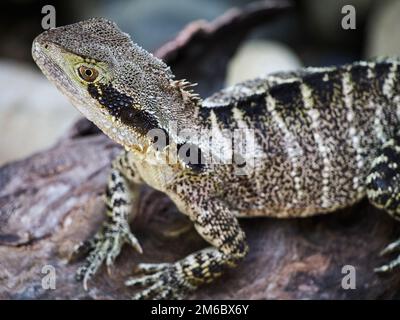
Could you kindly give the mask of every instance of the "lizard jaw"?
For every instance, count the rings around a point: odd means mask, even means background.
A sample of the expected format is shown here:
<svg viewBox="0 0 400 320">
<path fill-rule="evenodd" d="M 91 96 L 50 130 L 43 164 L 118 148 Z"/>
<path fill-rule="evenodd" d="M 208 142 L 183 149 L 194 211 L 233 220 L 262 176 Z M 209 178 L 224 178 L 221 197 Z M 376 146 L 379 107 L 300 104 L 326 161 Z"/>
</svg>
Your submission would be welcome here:
<svg viewBox="0 0 400 320">
<path fill-rule="evenodd" d="M 62 49 L 50 41 L 46 39 L 47 31 L 34 39 L 32 47 L 32 56 L 35 62 L 46 77 L 62 92 L 81 113 L 90 120 L 94 119 L 95 115 L 88 108 L 83 105 L 83 101 L 77 98 L 78 97 L 83 95 L 84 93 L 82 89 L 78 87 L 68 75 L 64 69 L 65 68 L 62 56 Z"/>
</svg>

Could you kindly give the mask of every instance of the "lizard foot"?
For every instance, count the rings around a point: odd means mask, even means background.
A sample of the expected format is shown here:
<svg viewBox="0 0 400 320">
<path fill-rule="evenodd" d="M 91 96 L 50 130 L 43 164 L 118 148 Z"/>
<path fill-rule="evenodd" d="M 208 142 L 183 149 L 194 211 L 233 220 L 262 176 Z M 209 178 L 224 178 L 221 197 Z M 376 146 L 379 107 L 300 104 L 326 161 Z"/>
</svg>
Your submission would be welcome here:
<svg viewBox="0 0 400 320">
<path fill-rule="evenodd" d="M 141 254 L 143 251 L 136 237 L 131 232 L 127 224 L 123 226 L 112 224 L 106 224 L 103 229 L 94 236 L 94 238 L 76 248 L 76 251 L 89 247 L 89 253 L 84 264 L 76 271 L 76 279 L 83 282 L 84 289 L 87 290 L 87 283 L 97 271 L 105 260 L 109 274 L 115 259 L 119 254 L 123 245 L 128 242 L 133 248 Z"/>
<path fill-rule="evenodd" d="M 190 275 L 187 271 L 188 266 L 183 260 L 175 263 L 145 264 L 140 264 L 136 267 L 138 272 L 139 272 L 145 275 L 130 278 L 124 283 L 128 286 L 148 287 L 132 297 L 135 300 L 140 300 L 149 299 L 158 300 L 179 299 L 183 299 L 187 293 L 196 289 L 198 286 L 191 281 Z"/>
<path fill-rule="evenodd" d="M 398 257 L 387 264 L 384 265 L 380 267 L 374 269 L 375 272 L 381 273 L 391 271 L 400 266 L 400 254 Z M 384 249 L 380 252 L 380 256 L 385 255 L 393 253 L 400 250 L 400 239 L 391 243 Z"/>
<path fill-rule="evenodd" d="M 144 275 L 128 279 L 125 283 L 128 286 L 138 286 L 146 288 L 134 296 L 133 299 L 153 299 L 157 300 L 170 299 L 182 299 L 190 292 L 195 290 L 202 284 L 211 282 L 222 274 L 222 270 L 227 266 L 233 266 L 234 262 L 234 258 L 226 255 L 214 248 L 207 248 L 194 253 L 175 263 L 149 264 L 139 264 L 136 269 Z"/>
</svg>

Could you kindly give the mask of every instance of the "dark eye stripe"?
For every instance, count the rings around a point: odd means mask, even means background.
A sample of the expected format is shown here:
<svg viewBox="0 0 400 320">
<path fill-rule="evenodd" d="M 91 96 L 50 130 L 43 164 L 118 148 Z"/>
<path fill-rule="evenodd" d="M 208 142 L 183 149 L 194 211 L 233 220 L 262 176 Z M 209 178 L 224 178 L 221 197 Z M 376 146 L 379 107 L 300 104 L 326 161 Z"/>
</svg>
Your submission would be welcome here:
<svg viewBox="0 0 400 320">
<path fill-rule="evenodd" d="M 143 135 L 147 134 L 149 130 L 159 128 L 159 125 L 157 119 L 149 113 L 143 110 L 136 109 L 133 105 L 133 99 L 127 95 L 120 92 L 110 84 L 95 83 L 97 84 L 88 84 L 88 91 L 90 95 L 106 108 L 110 115 L 115 117 L 125 124 L 131 127 L 136 131 Z"/>
</svg>

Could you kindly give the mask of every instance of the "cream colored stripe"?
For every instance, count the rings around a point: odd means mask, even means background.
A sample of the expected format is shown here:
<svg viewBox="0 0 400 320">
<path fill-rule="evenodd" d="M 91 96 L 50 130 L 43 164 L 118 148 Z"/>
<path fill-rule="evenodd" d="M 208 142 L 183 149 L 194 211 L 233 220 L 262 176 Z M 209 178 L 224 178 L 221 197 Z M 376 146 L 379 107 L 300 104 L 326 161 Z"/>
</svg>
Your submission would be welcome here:
<svg viewBox="0 0 400 320">
<path fill-rule="evenodd" d="M 356 152 L 356 173 L 353 179 L 353 189 L 359 190 L 362 184 L 358 177 L 360 170 L 364 167 L 363 150 L 360 143 L 360 136 L 364 134 L 358 127 L 356 121 L 355 109 L 353 103 L 353 92 L 354 88 L 349 71 L 347 70 L 342 77 L 342 94 L 344 98 L 345 109 L 347 110 L 346 117 L 348 124 L 348 135 L 349 143 L 354 151 Z"/>
<path fill-rule="evenodd" d="M 303 83 L 301 86 L 301 92 L 305 109 L 308 115 L 311 119 L 311 126 L 315 143 L 322 159 L 322 169 L 321 173 L 322 177 L 322 186 L 321 205 L 323 208 L 327 208 L 331 206 L 330 195 L 330 177 L 332 169 L 332 165 L 329 156 L 330 151 L 325 144 L 322 136 L 321 135 L 321 130 L 320 115 L 319 110 L 315 108 L 314 99 L 312 95 L 312 91 L 310 87 Z"/>
<path fill-rule="evenodd" d="M 294 187 L 296 191 L 296 195 L 294 199 L 292 199 L 292 204 L 287 205 L 294 205 L 298 203 L 304 196 L 304 194 L 301 177 L 297 173 L 300 166 L 300 160 L 303 155 L 303 151 L 301 147 L 297 141 L 295 136 L 290 131 L 282 117 L 276 109 L 276 101 L 271 95 L 267 94 L 266 99 L 267 109 L 271 116 L 273 123 L 275 123 L 281 131 L 283 133 L 285 149 L 287 151 L 288 159 L 291 163 L 293 169 L 290 174 L 294 182 Z"/>
</svg>

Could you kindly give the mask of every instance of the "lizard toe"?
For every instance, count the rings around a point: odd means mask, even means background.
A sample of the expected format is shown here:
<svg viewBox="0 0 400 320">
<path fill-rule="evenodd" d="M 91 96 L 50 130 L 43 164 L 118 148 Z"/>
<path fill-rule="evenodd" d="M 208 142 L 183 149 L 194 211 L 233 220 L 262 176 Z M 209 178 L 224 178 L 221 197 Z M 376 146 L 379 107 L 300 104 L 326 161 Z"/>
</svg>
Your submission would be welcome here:
<svg viewBox="0 0 400 320">
<path fill-rule="evenodd" d="M 166 287 L 165 284 L 160 281 L 148 288 L 136 294 L 131 298 L 134 300 L 180 300 L 184 298 L 184 293 L 171 287 Z"/>
<path fill-rule="evenodd" d="M 139 263 L 135 268 L 135 273 L 148 274 L 153 274 L 162 271 L 166 270 L 168 268 L 172 267 L 172 264 L 170 263 Z"/>
<path fill-rule="evenodd" d="M 78 269 L 76 273 L 76 280 L 83 281 L 83 286 L 86 291 L 87 289 L 87 282 L 90 280 L 100 267 L 105 259 L 107 254 L 107 249 L 109 246 L 109 239 L 104 239 L 104 241 L 100 241 L 93 243 L 93 247 L 86 259 L 84 264 L 80 267 Z"/>
<path fill-rule="evenodd" d="M 153 272 L 153 274 L 128 279 L 125 284 L 129 286 L 143 286 L 147 287 L 132 297 L 136 300 L 147 299 L 155 299 L 159 300 L 164 299 L 182 299 L 189 292 L 198 288 L 190 280 L 189 274 L 182 271 L 182 262 L 178 262 L 173 264 L 166 263 L 158 264 L 140 264 L 139 266 L 144 272 L 148 273 Z"/>
<path fill-rule="evenodd" d="M 398 240 L 391 243 L 380 252 L 380 256 L 381 256 L 393 253 L 393 252 L 398 251 L 400 250 L 400 239 L 398 239 Z"/>
<path fill-rule="evenodd" d="M 382 266 L 374 269 L 375 272 L 379 273 L 383 273 L 392 271 L 400 267 L 400 254 L 397 258 L 389 262 L 389 263 Z"/>
</svg>

